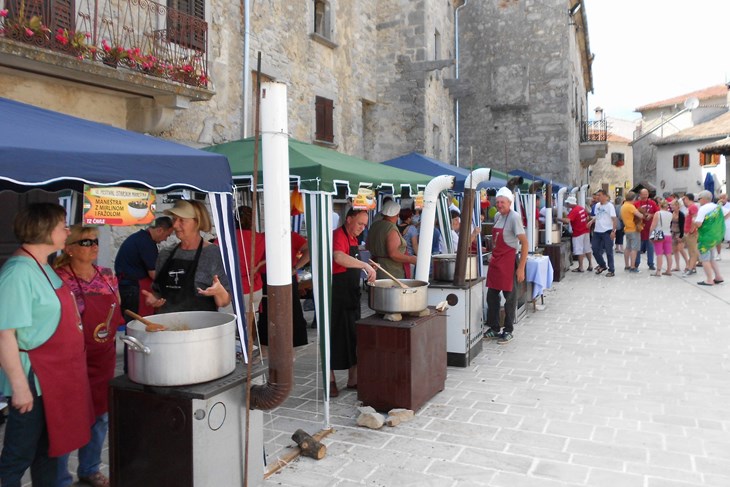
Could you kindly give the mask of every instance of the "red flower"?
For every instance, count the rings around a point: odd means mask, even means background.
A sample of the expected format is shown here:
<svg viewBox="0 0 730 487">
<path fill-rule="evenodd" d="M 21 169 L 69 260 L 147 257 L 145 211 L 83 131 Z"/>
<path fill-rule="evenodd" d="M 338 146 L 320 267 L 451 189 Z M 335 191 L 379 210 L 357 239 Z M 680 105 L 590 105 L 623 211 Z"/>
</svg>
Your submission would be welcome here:
<svg viewBox="0 0 730 487">
<path fill-rule="evenodd" d="M 8 13 L 8 9 L 0 9 L 0 17 L 7 17 Z"/>
</svg>

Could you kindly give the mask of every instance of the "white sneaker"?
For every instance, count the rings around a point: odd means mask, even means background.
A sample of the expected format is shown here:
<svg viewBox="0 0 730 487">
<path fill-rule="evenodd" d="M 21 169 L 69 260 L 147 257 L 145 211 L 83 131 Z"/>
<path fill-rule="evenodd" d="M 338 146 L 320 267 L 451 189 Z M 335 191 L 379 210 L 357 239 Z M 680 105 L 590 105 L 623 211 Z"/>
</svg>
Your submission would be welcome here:
<svg viewBox="0 0 730 487">
<path fill-rule="evenodd" d="M 721 261 L 722 259 L 720 255 L 717 255 L 715 259 L 717 261 Z"/>
</svg>

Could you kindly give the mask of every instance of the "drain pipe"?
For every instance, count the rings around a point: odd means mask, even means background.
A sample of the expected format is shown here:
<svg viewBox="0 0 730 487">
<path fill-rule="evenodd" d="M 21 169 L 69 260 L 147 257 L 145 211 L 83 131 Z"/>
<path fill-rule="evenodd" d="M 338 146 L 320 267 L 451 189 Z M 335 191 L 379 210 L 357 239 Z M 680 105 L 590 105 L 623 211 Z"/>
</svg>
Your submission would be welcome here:
<svg viewBox="0 0 730 487">
<path fill-rule="evenodd" d="M 261 95 L 261 128 L 263 179 L 264 183 L 265 231 L 266 254 L 270 256 L 291 256 L 291 246 L 289 204 L 289 163 L 287 115 L 287 89 L 284 83 L 273 82 L 262 84 Z M 267 259 L 269 363 L 268 379 L 266 384 L 252 386 L 250 404 L 253 409 L 272 409 L 282 404 L 289 394 L 293 385 L 292 304 L 292 285 L 291 262 L 288 257 Z"/>
<path fill-rule="evenodd" d="M 419 234 L 419 250 L 417 258 L 416 270 L 415 279 L 425 282 L 429 281 L 430 262 L 436 212 L 436 206 L 439 195 L 443 191 L 453 188 L 455 179 L 454 176 L 441 175 L 436 177 L 429 182 L 424 191 L 424 204 L 421 216 L 421 224 Z"/>
<path fill-rule="evenodd" d="M 578 200 L 577 200 L 581 206 L 585 206 L 585 203 L 587 195 L 587 190 L 590 188 L 589 184 L 585 184 L 580 187 L 580 189 L 578 193 Z"/>
<path fill-rule="evenodd" d="M 461 225 L 459 233 L 459 239 L 456 253 L 455 268 L 453 284 L 456 286 L 464 286 L 466 279 L 466 268 L 468 257 L 468 253 L 471 245 L 472 219 L 476 194 L 476 189 L 479 183 L 487 181 L 491 178 L 491 168 L 478 168 L 469 174 L 465 180 L 464 191 L 464 197 L 461 215 Z M 472 279 L 476 277 L 472 275 Z"/>
<path fill-rule="evenodd" d="M 455 38 L 455 79 L 459 80 L 459 56 L 460 52 L 459 35 L 459 15 L 460 11 L 469 1 L 465 0 L 463 4 L 456 8 L 454 14 Z M 460 167 L 459 149 L 460 145 L 460 130 L 459 126 L 460 104 L 458 97 L 455 101 L 455 148 L 456 158 L 455 163 L 456 167 Z"/>
<path fill-rule="evenodd" d="M 249 53 L 250 43 L 250 0 L 244 0 L 243 4 L 244 6 L 244 35 L 243 58 L 243 88 L 242 99 L 243 103 L 242 108 L 242 128 L 241 139 L 246 138 L 248 131 L 248 109 L 250 97 L 250 82 L 251 82 Z"/>
<path fill-rule="evenodd" d="M 564 203 L 565 195 L 567 191 L 567 187 L 563 187 L 558 190 L 557 197 L 557 218 L 559 219 L 564 218 Z"/>
</svg>

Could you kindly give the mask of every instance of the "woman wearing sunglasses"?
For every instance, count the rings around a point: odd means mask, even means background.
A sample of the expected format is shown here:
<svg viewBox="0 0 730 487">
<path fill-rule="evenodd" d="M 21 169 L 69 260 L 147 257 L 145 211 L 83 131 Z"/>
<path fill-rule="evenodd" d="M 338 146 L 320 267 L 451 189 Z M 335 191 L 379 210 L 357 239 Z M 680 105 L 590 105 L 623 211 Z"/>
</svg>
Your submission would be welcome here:
<svg viewBox="0 0 730 487">
<path fill-rule="evenodd" d="M 81 318 L 86 346 L 86 358 L 96 421 L 92 427 L 90 442 L 78 450 L 79 465 L 77 471 L 79 480 L 95 487 L 109 486 L 109 480 L 100 470 L 102 448 L 108 429 L 108 393 L 109 381 L 113 378 L 116 360 L 115 338 L 117 327 L 124 323 L 120 310 L 120 300 L 117 280 L 112 270 L 95 264 L 99 251 L 98 231 L 94 228 L 85 228 L 80 225 L 72 226 L 61 256 L 55 261 L 56 273 L 73 292 Z M 72 486 L 73 480 L 68 471 L 68 454 L 59 458 L 57 487 Z"/>
</svg>

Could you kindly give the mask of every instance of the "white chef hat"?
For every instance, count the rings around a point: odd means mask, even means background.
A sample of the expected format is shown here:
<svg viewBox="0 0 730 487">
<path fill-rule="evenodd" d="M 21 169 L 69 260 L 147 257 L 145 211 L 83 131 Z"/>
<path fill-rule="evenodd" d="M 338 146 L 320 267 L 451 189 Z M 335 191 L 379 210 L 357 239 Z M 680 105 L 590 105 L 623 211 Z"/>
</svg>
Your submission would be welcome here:
<svg viewBox="0 0 730 487">
<path fill-rule="evenodd" d="M 510 200 L 510 202 L 514 202 L 514 195 L 510 189 L 506 187 L 501 187 L 497 192 L 496 197 L 504 197 Z"/>
</svg>

